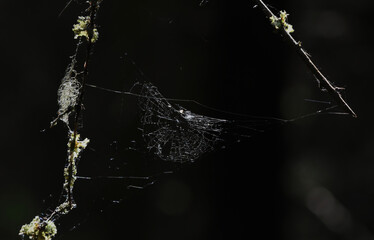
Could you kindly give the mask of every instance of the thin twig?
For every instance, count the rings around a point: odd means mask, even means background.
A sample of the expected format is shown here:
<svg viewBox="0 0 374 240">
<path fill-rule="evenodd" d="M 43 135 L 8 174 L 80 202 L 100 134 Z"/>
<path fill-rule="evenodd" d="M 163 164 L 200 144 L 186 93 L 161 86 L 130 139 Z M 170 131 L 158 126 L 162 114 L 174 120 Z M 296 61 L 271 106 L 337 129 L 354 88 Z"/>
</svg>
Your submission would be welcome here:
<svg viewBox="0 0 374 240">
<path fill-rule="evenodd" d="M 307 52 L 303 49 L 300 42 L 295 40 L 289 31 L 288 31 L 283 27 L 279 28 L 281 34 L 294 48 L 301 57 L 307 66 L 313 74 L 318 80 L 322 89 L 326 89 L 339 105 L 345 109 L 352 117 L 356 118 L 357 116 L 356 114 L 343 98 L 339 90 L 341 90 L 340 88 L 333 85 L 322 73 L 314 63 L 311 59 Z M 257 3 L 268 18 L 278 18 L 267 6 L 262 0 L 253 0 Z"/>
</svg>

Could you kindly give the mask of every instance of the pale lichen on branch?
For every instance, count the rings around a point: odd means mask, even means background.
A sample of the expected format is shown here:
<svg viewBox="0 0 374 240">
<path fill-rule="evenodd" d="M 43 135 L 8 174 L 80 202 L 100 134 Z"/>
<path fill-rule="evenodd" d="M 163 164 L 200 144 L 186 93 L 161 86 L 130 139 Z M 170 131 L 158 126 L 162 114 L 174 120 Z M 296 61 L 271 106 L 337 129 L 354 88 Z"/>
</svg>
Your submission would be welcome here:
<svg viewBox="0 0 374 240">
<path fill-rule="evenodd" d="M 64 170 L 64 175 L 65 181 L 63 185 L 64 190 L 67 194 L 66 204 L 64 203 L 59 206 L 57 211 L 64 214 L 68 213 L 71 210 L 76 207 L 73 198 L 72 193 L 76 179 L 77 170 L 77 166 L 76 164 L 79 158 L 81 153 L 87 146 L 89 142 L 89 138 L 85 138 L 82 142 L 80 139 L 80 134 L 74 134 L 74 132 L 70 132 L 70 137 L 67 145 L 68 149 L 68 163 Z"/>
<path fill-rule="evenodd" d="M 85 37 L 87 40 L 90 39 L 89 32 L 89 28 L 91 21 L 91 17 L 89 16 L 79 16 L 77 22 L 78 23 L 73 26 L 73 31 L 75 35 L 74 38 L 77 39 L 81 37 Z M 92 31 L 94 31 L 92 33 L 91 42 L 94 43 L 98 40 L 99 36 L 98 30 L 95 26 Z"/>
<path fill-rule="evenodd" d="M 282 27 L 284 28 L 286 32 L 291 33 L 295 32 L 294 31 L 293 26 L 287 22 L 287 17 L 288 19 L 289 14 L 286 13 L 286 11 L 280 11 L 279 17 L 273 16 L 270 17 L 271 24 L 276 28 L 274 29 L 279 29 Z"/>
<path fill-rule="evenodd" d="M 23 236 L 28 236 L 30 240 L 31 239 L 40 240 L 51 240 L 57 233 L 57 228 L 53 221 L 50 220 L 42 221 L 40 217 L 38 216 L 37 216 L 28 224 L 23 225 L 21 229 L 19 234 Z"/>
</svg>

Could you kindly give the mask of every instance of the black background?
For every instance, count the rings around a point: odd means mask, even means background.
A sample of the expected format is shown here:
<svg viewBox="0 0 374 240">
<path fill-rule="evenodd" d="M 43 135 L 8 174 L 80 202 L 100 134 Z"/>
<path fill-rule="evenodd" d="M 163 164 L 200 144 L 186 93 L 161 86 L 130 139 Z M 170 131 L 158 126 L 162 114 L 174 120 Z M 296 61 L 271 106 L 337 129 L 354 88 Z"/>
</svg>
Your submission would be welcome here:
<svg viewBox="0 0 374 240">
<path fill-rule="evenodd" d="M 329 78 L 338 85 L 346 88 L 345 97 L 360 117 L 325 115 L 311 117 L 283 126 L 276 126 L 249 139 L 206 154 L 194 163 L 184 165 L 174 173 L 157 178 L 157 183 L 142 190 L 126 190 L 127 181 L 77 181 L 74 194 L 79 208 L 58 220 L 60 239 L 250 239 L 255 237 L 281 239 L 373 239 L 374 188 L 371 90 L 372 42 L 372 1 L 299 0 L 268 2 L 274 11 L 287 9 L 295 29 L 294 37 L 300 40 Z M 275 33 L 261 11 L 250 1 L 212 0 L 200 7 L 198 0 L 122 1 L 104 1 L 98 16 L 100 38 L 95 47 L 90 67 L 89 83 L 117 90 L 129 90 L 135 81 L 149 80 L 167 97 L 196 100 L 209 106 L 232 112 L 289 119 L 326 107 L 303 99 L 331 101 L 328 95 L 320 92 L 313 78 L 295 52 Z M 56 205 L 61 191 L 66 152 L 66 130 L 61 126 L 45 131 L 57 110 L 56 92 L 76 43 L 71 28 L 86 5 L 74 3 L 58 18 L 65 1 L 14 1 L 2 0 L 0 4 L 1 34 L 1 73 L 2 133 L 1 208 L 0 219 L 1 239 L 16 239 L 21 226 Z M 174 168 L 146 155 L 123 150 L 134 139 L 141 144 L 137 127 L 137 100 L 88 88 L 85 97 L 84 127 L 81 134 L 91 139 L 90 148 L 84 152 L 78 170 L 79 174 L 86 176 L 110 175 L 141 176 Z M 198 106 L 186 106 L 201 114 L 214 114 Z M 310 198 L 315 199 L 320 215 L 310 208 Z M 314 198 L 316 192 L 329 194 Z M 333 223 L 322 216 L 336 219 Z M 121 204 L 109 202 L 121 199 Z M 234 116 L 217 115 L 226 119 Z"/>
</svg>

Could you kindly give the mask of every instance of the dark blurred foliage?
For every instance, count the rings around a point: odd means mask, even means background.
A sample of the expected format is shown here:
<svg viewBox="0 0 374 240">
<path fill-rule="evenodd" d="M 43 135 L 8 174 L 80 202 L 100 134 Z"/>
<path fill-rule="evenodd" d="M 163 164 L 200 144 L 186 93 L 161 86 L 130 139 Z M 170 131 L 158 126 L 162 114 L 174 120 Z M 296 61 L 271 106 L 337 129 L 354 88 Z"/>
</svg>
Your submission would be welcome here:
<svg viewBox="0 0 374 240">
<path fill-rule="evenodd" d="M 139 190 L 127 191 L 126 183 L 118 181 L 77 181 L 75 191 L 78 209 L 60 219 L 59 239 L 251 239 L 259 236 L 264 239 L 374 239 L 374 174 L 371 101 L 372 82 L 370 78 L 373 54 L 371 13 L 374 2 L 369 0 L 328 0 L 268 1 L 274 11 L 286 9 L 290 14 L 290 22 L 295 29 L 294 37 L 301 41 L 325 74 L 339 86 L 346 87 L 345 96 L 358 115 L 358 120 L 347 116 L 325 115 L 311 117 L 283 126 L 278 126 L 247 140 L 207 154 L 192 164 L 183 165 L 176 173 L 160 177 L 155 185 Z M 90 83 L 118 90 L 129 90 L 136 81 L 149 80 L 167 97 L 196 100 L 209 106 L 228 111 L 259 116 L 290 118 L 313 112 L 327 106 L 307 101 L 303 99 L 331 101 L 328 95 L 319 91 L 313 77 L 298 56 L 273 30 L 259 9 L 250 1 L 211 0 L 199 7 L 200 0 L 118 1 L 104 0 L 98 19 L 100 38 L 94 49 L 89 78 Z M 66 152 L 66 130 L 61 125 L 51 130 L 47 129 L 57 110 L 56 91 L 76 45 L 71 29 L 85 5 L 74 2 L 59 18 L 66 1 L 19 1 L 1 0 L 0 5 L 1 32 L 2 112 L 1 123 L 3 130 L 1 141 L 2 151 L 0 228 L 2 239 L 16 239 L 21 226 L 56 205 L 61 191 Z M 82 135 L 91 139 L 90 148 L 84 152 L 78 171 L 80 175 L 140 175 L 164 170 L 159 160 L 124 151 L 126 144 L 135 139 L 140 144 L 136 115 L 138 111 L 135 99 L 87 88 Z M 114 153 L 119 172 L 112 172 L 111 159 Z M 199 114 L 210 114 L 197 106 L 192 106 Z M 124 199 L 119 205 L 110 201 Z"/>
</svg>

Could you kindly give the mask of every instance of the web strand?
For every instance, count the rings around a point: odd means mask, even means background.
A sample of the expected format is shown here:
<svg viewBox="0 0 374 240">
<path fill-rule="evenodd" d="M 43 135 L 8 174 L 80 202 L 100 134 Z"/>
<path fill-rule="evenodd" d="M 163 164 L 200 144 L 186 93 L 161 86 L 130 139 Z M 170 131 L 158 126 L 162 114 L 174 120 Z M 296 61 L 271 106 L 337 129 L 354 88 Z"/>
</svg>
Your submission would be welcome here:
<svg viewBox="0 0 374 240">
<path fill-rule="evenodd" d="M 261 117 L 231 112 L 219 109 L 202 104 L 195 100 L 186 99 L 168 98 L 164 97 L 159 91 L 157 87 L 148 82 L 142 83 L 136 82 L 130 91 L 119 91 L 101 87 L 90 84 L 86 84 L 87 87 L 122 95 L 132 96 L 138 98 L 138 104 L 141 111 L 140 118 L 140 129 L 146 150 L 164 161 L 178 162 L 179 163 L 192 162 L 199 158 L 204 154 L 214 150 L 219 143 L 223 143 L 228 139 L 234 139 L 249 138 L 256 134 L 262 133 L 275 125 L 281 125 L 293 122 L 317 115 L 328 114 L 344 115 L 347 113 L 335 112 L 331 112 L 339 106 L 334 105 L 317 111 L 290 119 L 284 119 L 272 117 Z M 186 102 L 195 104 L 205 109 L 243 119 L 228 119 L 211 117 L 195 113 L 179 105 L 179 103 L 188 103 Z"/>
</svg>

